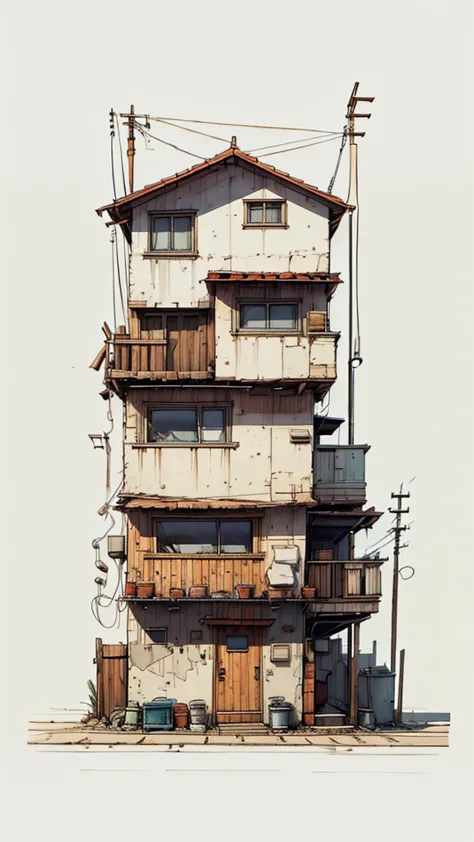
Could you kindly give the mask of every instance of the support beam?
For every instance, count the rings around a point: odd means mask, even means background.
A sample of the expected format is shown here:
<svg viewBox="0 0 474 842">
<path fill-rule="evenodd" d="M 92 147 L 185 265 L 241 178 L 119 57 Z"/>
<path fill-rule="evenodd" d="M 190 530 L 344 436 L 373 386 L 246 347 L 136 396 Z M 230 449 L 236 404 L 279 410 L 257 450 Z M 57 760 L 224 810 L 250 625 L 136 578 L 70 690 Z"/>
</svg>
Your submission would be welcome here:
<svg viewBox="0 0 474 842">
<path fill-rule="evenodd" d="M 357 727 L 358 721 L 358 679 L 359 659 L 360 637 L 360 625 L 358 622 L 354 624 L 353 637 L 353 648 L 350 673 L 351 677 L 350 690 L 350 706 L 349 710 L 350 724 Z"/>
</svg>

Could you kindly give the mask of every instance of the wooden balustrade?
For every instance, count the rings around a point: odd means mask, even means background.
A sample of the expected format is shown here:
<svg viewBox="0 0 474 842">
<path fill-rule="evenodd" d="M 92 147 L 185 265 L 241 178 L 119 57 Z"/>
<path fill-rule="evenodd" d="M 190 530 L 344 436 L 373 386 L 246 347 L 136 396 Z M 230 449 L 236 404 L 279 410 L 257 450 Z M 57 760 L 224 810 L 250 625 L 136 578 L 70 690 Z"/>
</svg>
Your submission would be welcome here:
<svg viewBox="0 0 474 842">
<path fill-rule="evenodd" d="M 206 585 L 209 595 L 217 591 L 226 591 L 233 597 L 235 587 L 240 584 L 251 584 L 255 585 L 254 596 L 259 597 L 265 589 L 265 554 L 231 555 L 191 555 L 164 553 L 162 554 L 145 554 L 140 567 L 131 568 L 128 573 L 128 582 L 145 581 L 154 582 L 156 596 L 168 597 L 170 588 L 182 588 L 187 596 L 191 586 Z"/>
<path fill-rule="evenodd" d="M 360 596 L 368 596 L 377 597 L 381 596 L 381 568 L 382 560 L 372 560 L 336 561 L 307 561 L 306 585 L 316 588 L 316 599 L 347 599 Z"/>
</svg>

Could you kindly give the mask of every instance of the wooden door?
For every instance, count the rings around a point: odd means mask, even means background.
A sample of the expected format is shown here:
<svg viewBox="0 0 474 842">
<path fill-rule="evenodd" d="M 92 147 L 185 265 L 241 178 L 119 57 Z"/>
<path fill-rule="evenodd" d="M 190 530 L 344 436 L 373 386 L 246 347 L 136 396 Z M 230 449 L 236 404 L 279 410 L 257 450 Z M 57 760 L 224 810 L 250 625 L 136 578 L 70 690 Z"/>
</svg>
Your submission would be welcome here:
<svg viewBox="0 0 474 842">
<path fill-rule="evenodd" d="M 262 722 L 262 693 L 261 658 L 262 646 L 260 629 L 248 627 L 222 627 L 216 630 L 215 689 L 214 699 L 215 717 L 218 723 Z"/>
<path fill-rule="evenodd" d="M 127 704 L 127 646 L 122 644 L 113 644 L 109 645 L 103 644 L 101 638 L 96 638 L 96 655 L 95 660 L 97 671 L 97 680 L 96 684 L 98 716 L 100 718 L 104 716 L 108 718 L 115 709 L 124 709 Z"/>
<path fill-rule="evenodd" d="M 183 374 L 200 371 L 206 372 L 208 364 L 207 327 L 207 311 L 192 313 L 182 313 L 167 316 L 167 370 Z"/>
</svg>

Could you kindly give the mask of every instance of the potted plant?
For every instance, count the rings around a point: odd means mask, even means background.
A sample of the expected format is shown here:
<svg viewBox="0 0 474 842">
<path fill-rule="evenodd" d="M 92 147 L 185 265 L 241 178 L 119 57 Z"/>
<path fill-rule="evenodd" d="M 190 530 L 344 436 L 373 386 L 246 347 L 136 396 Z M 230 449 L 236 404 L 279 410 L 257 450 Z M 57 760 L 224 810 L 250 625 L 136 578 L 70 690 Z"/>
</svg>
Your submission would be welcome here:
<svg viewBox="0 0 474 842">
<path fill-rule="evenodd" d="M 315 587 L 303 586 L 301 589 L 301 594 L 302 598 L 306 600 L 310 600 L 315 599 L 316 595 L 316 589 Z"/>
<path fill-rule="evenodd" d="M 153 598 L 154 594 L 154 582 L 137 582 L 137 595 L 139 598 L 148 599 Z"/>
<path fill-rule="evenodd" d="M 237 584 L 236 589 L 239 599 L 250 599 L 253 595 L 255 589 L 255 585 L 251 584 Z"/>
</svg>

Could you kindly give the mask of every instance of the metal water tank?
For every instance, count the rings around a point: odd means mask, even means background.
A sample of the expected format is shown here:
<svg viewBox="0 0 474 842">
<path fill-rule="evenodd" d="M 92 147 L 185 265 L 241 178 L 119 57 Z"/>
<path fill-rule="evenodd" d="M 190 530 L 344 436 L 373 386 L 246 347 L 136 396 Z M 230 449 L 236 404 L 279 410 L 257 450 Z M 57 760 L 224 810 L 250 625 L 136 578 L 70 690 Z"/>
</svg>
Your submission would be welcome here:
<svg viewBox="0 0 474 842">
<path fill-rule="evenodd" d="M 292 709 L 292 705 L 285 701 L 284 697 L 270 697 L 269 702 L 269 713 L 270 727 L 274 730 L 281 730 L 285 731 L 289 729 L 290 716 Z"/>
</svg>

